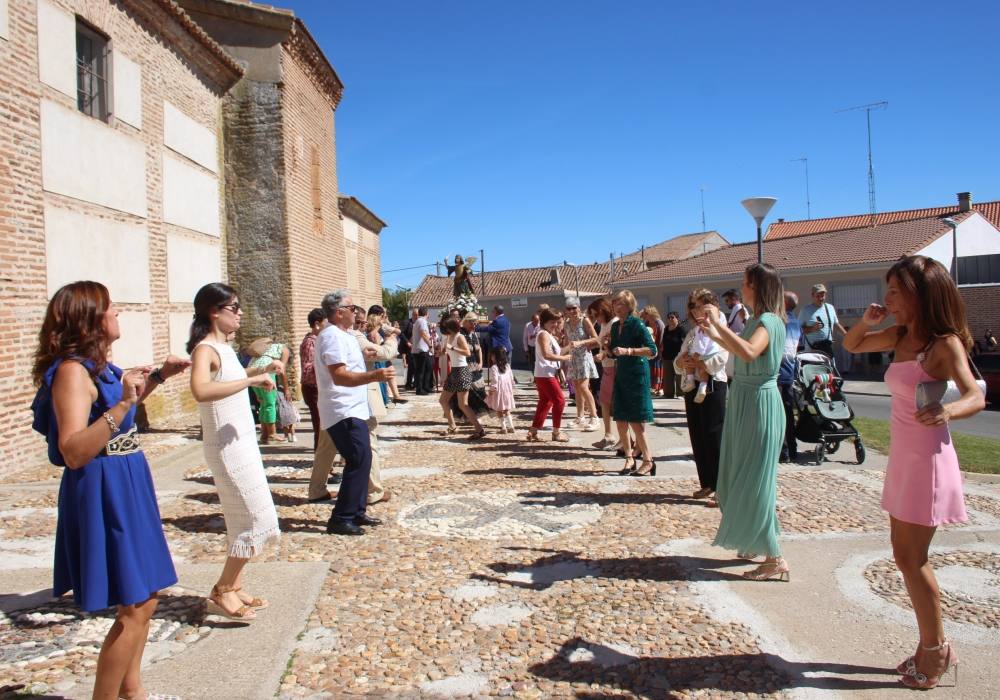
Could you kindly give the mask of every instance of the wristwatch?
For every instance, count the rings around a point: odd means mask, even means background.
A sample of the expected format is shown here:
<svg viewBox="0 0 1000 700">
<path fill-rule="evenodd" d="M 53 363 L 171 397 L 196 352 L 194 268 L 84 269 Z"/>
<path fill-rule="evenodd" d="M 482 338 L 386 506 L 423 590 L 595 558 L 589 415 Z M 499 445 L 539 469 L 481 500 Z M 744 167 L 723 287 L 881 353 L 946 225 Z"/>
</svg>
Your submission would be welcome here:
<svg viewBox="0 0 1000 700">
<path fill-rule="evenodd" d="M 161 368 L 157 368 L 150 373 L 149 376 L 152 380 L 158 384 L 163 384 L 166 380 L 163 376 L 161 372 Z"/>
</svg>

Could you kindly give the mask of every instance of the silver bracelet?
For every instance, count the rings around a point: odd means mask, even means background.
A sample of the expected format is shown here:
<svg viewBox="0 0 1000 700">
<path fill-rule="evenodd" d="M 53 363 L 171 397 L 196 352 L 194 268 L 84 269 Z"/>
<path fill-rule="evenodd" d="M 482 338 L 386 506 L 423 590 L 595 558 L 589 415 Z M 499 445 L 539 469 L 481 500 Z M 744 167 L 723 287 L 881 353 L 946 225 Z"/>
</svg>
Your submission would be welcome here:
<svg viewBox="0 0 1000 700">
<path fill-rule="evenodd" d="M 117 422 L 111 414 L 110 412 L 104 412 L 103 417 L 108 425 L 111 431 L 112 435 L 118 432 L 119 428 Z"/>
</svg>

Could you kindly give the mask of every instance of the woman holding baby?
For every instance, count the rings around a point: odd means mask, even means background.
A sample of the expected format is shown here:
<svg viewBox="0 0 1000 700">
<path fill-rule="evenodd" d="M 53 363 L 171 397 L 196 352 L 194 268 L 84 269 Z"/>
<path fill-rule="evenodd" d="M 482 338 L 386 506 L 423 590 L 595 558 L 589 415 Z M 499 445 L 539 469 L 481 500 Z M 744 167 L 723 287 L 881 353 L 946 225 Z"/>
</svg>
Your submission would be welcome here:
<svg viewBox="0 0 1000 700">
<path fill-rule="evenodd" d="M 690 328 L 674 361 L 674 371 L 680 376 L 685 378 L 684 397 L 688 428 L 700 485 L 700 489 L 693 494 L 694 499 L 710 498 L 709 504 L 715 506 L 713 497 L 716 490 L 728 387 L 726 369 L 729 352 L 708 338 L 710 342 L 716 346 L 714 354 L 710 350 L 707 355 L 695 349 L 706 350 L 705 333 L 698 325 L 697 320 L 704 316 L 703 307 L 707 305 L 718 308 L 718 298 L 712 291 L 703 288 L 694 290 L 688 297 L 688 319 Z M 701 384 L 705 386 L 704 394 L 698 395 Z M 694 378 L 693 384 L 688 380 Z M 701 396 L 702 400 L 696 401 Z"/>
</svg>

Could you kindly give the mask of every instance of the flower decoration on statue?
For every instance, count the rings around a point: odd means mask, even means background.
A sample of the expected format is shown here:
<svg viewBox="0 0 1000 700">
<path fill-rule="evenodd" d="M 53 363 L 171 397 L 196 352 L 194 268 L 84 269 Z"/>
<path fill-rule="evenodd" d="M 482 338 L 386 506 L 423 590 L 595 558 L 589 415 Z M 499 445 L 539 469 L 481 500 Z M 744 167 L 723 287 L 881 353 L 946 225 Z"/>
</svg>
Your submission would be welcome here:
<svg viewBox="0 0 1000 700">
<path fill-rule="evenodd" d="M 443 315 L 447 315 L 457 308 L 462 316 L 470 312 L 474 313 L 478 316 L 482 317 L 486 315 L 486 308 L 480 305 L 476 296 L 470 292 L 466 292 L 452 299 L 444 308 Z"/>
</svg>

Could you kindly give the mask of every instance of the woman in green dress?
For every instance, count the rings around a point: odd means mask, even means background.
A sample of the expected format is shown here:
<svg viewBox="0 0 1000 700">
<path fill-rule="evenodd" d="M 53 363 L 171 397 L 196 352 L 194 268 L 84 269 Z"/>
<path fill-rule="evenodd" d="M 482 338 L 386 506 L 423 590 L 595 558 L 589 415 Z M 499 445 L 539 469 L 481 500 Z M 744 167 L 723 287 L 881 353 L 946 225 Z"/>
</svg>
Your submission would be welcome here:
<svg viewBox="0 0 1000 700">
<path fill-rule="evenodd" d="M 723 516 L 714 545 L 736 550 L 740 558 L 751 560 L 760 554 L 765 556 L 764 563 L 742 575 L 749 580 L 789 579 L 789 566 L 781 555 L 778 539 L 780 528 L 776 513 L 777 464 L 785 429 L 785 415 L 776 380 L 782 357 L 785 337 L 784 291 L 780 277 L 773 267 L 761 263 L 747 267 L 743 281 L 743 297 L 753 316 L 739 335 L 730 330 L 718 309 L 709 305 L 703 306 L 704 316 L 697 321 L 707 333 L 735 356 L 735 370 L 723 429 L 717 497 Z"/>
<path fill-rule="evenodd" d="M 614 323 L 611 330 L 609 346 L 616 359 L 612 408 L 612 414 L 622 439 L 625 456 L 625 465 L 620 473 L 624 475 L 644 476 L 655 475 L 656 466 L 648 446 L 644 432 L 644 423 L 653 423 L 653 410 L 651 398 L 648 358 L 657 356 L 657 349 L 644 322 L 635 315 L 636 299 L 629 290 L 621 290 L 612 297 L 612 309 L 619 320 Z M 629 429 L 635 437 L 635 445 L 641 453 L 643 460 L 641 466 L 637 468 Z"/>
</svg>

